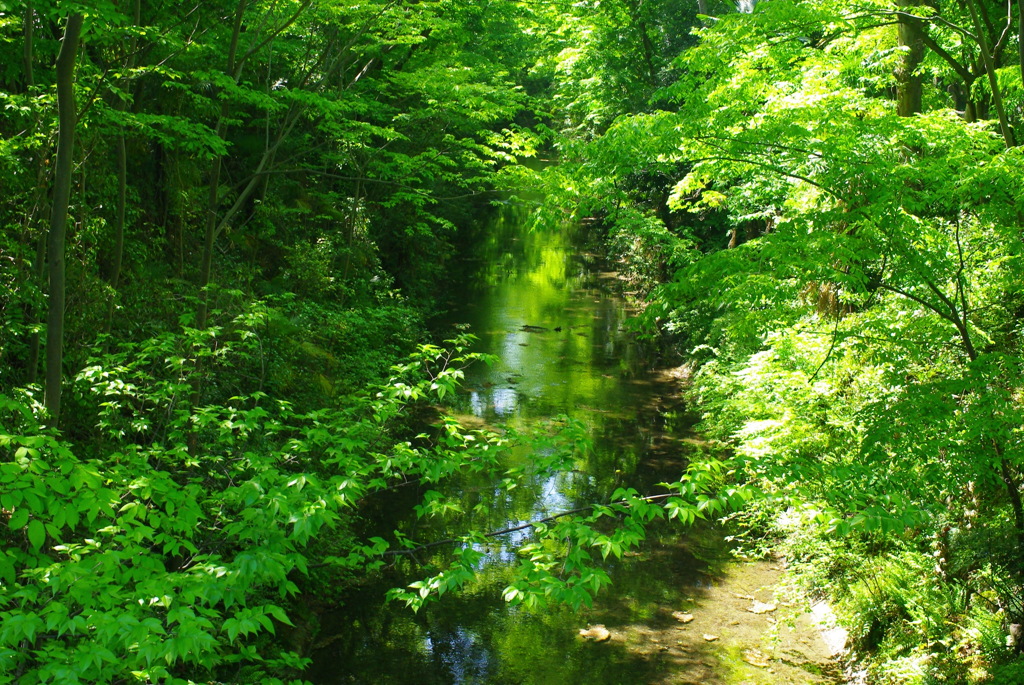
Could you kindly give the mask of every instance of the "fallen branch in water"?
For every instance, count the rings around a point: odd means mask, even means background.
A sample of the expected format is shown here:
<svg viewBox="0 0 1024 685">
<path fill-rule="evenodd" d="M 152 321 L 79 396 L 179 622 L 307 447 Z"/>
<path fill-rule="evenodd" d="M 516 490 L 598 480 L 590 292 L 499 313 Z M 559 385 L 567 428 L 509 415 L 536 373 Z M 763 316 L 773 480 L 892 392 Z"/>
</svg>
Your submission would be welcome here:
<svg viewBox="0 0 1024 685">
<path fill-rule="evenodd" d="M 654 502 L 678 495 L 678 493 L 666 493 L 635 498 L 631 500 L 623 499 L 605 505 L 593 504 L 561 512 L 536 520 L 527 522 L 484 534 L 483 538 L 492 538 L 533 527 L 540 524 L 548 523 L 567 516 L 587 512 L 601 506 L 629 505 L 633 501 Z M 463 538 L 447 538 L 441 540 L 422 544 L 412 548 L 389 550 L 383 552 L 382 556 L 414 555 L 425 550 L 440 546 L 466 542 Z"/>
</svg>

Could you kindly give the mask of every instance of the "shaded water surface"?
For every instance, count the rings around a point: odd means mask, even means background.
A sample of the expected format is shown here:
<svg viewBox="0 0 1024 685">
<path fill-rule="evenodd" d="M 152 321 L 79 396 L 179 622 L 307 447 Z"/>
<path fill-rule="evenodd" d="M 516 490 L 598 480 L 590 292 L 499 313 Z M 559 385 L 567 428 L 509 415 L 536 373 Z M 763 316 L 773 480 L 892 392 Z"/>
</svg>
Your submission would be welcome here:
<svg viewBox="0 0 1024 685">
<path fill-rule="evenodd" d="M 495 530 L 595 501 L 606 501 L 616 487 L 625 486 L 651 492 L 654 483 L 679 477 L 691 437 L 671 379 L 645 368 L 643 355 L 624 328 L 632 310 L 615 293 L 615 274 L 581 246 L 581 236 L 565 225 L 527 230 L 525 213 L 509 206 L 494 219 L 463 292 L 453 294 L 458 304 L 452 322 L 466 323 L 479 338 L 477 350 L 499 356 L 498 363 L 469 370 L 458 410 L 472 420 L 526 429 L 534 422 L 565 414 L 585 423 L 595 449 L 559 476 L 523 484 L 506 495 L 484 485 L 465 488 L 466 511 L 481 503 L 471 524 L 481 530 Z M 669 607 L 678 606 L 702 584 L 703 557 L 717 556 L 717 538 L 669 526 L 653 533 L 636 554 L 611 563 L 612 589 L 603 591 L 592 609 L 555 608 L 539 614 L 506 605 L 499 596 L 510 579 L 509 564 L 515 564 L 514 537 L 489 548 L 479 582 L 466 592 L 446 597 L 417 614 L 398 606 L 380 607 L 385 585 L 342 598 L 345 606 L 323 617 L 311 680 L 320 683 L 637 683 L 657 681 L 666 666 L 656 657 L 621 642 L 597 644 L 579 639 L 578 630 L 594 622 L 615 626 L 671 623 Z M 412 579 L 391 577 L 386 582 L 400 585 Z"/>
</svg>

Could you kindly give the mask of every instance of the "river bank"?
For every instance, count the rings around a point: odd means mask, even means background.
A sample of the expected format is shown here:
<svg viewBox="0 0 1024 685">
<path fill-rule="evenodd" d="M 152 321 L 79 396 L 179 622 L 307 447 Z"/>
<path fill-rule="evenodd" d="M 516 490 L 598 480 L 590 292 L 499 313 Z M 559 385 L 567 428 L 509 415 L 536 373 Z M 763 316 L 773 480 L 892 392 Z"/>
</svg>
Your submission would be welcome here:
<svg viewBox="0 0 1024 685">
<path fill-rule="evenodd" d="M 826 612 L 809 607 L 789 584 L 783 570 L 777 562 L 733 560 L 702 576 L 701 581 L 686 588 L 687 597 L 682 603 L 658 605 L 650 619 L 643 621 L 620 621 L 612 614 L 598 614 L 609 633 L 608 644 L 612 647 L 621 647 L 655 664 L 658 675 L 644 682 L 654 684 L 756 685 L 796 685 L 843 682 L 835 659 L 837 646 Z"/>
</svg>

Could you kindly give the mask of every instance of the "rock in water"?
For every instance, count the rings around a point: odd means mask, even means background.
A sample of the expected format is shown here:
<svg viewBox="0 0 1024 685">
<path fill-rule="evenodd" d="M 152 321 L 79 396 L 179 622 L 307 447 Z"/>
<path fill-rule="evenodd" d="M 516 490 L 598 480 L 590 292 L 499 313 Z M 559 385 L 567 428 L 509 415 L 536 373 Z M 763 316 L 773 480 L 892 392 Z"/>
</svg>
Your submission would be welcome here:
<svg viewBox="0 0 1024 685">
<path fill-rule="evenodd" d="M 609 640 L 612 634 L 601 624 L 597 624 L 584 629 L 579 629 L 579 635 L 584 638 L 592 640 L 596 642 L 603 642 Z"/>
<path fill-rule="evenodd" d="M 711 642 L 715 641 L 719 639 L 719 636 L 710 634 L 703 634 L 702 636 L 705 641 Z"/>
<path fill-rule="evenodd" d="M 671 613 L 675 619 L 685 624 L 692 622 L 694 619 L 694 615 L 680 611 L 675 611 Z"/>
<path fill-rule="evenodd" d="M 751 606 L 747 609 L 750 613 L 759 614 L 774 612 L 777 608 L 775 604 L 763 603 L 755 600 Z"/>
</svg>

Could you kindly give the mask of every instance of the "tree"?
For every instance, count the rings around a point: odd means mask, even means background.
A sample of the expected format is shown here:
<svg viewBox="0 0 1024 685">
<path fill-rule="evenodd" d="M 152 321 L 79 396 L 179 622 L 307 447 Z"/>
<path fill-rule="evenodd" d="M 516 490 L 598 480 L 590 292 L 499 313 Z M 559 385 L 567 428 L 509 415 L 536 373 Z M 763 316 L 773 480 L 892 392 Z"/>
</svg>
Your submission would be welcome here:
<svg viewBox="0 0 1024 685">
<path fill-rule="evenodd" d="M 675 245 L 690 250 L 673 280 L 656 289 L 645 315 L 652 324 L 677 334 L 704 365 L 696 386 L 709 431 L 735 444 L 747 477 L 783 500 L 824 508 L 835 531 L 889 535 L 910 528 L 960 526 L 982 506 L 987 522 L 1008 521 L 1013 550 L 1024 548 L 1024 518 L 1020 482 L 1024 464 L 1017 427 L 1020 348 L 1015 336 L 1019 292 L 1019 192 L 1010 181 L 1023 173 L 1007 125 L 1010 108 L 1000 105 L 996 47 L 987 40 L 982 16 L 963 49 L 988 78 L 996 122 L 966 125 L 942 93 L 922 82 L 919 113 L 915 71 L 928 62 L 911 43 L 927 45 L 934 56 L 951 54 L 924 31 L 911 38 L 905 29 L 946 24 L 926 11 L 913 18 L 900 9 L 900 25 L 872 23 L 891 12 L 815 3 L 762 4 L 752 16 L 727 16 L 702 31 L 702 44 L 682 55 L 683 78 L 667 90 L 680 111 L 622 117 L 588 151 L 594 176 L 614 187 L 627 168 L 658 164 L 683 170 L 669 203 L 677 210 L 702 215 L 725 210 L 735 235 L 756 219 L 761 229 L 724 251 L 681 234 Z M 627 226 L 629 196 L 613 195 L 610 221 Z M 1016 588 L 1024 571 L 1009 551 L 999 566 Z M 901 38 L 910 50 L 889 63 L 885 50 Z"/>
<path fill-rule="evenodd" d="M 68 16 L 56 67 L 57 100 L 59 111 L 58 143 L 54 177 L 54 185 L 47 253 L 49 265 L 49 280 L 45 400 L 52 424 L 56 425 L 60 418 L 63 374 L 63 357 L 65 298 L 65 241 L 77 117 L 74 84 L 77 53 L 85 15 L 79 13 Z"/>
</svg>

